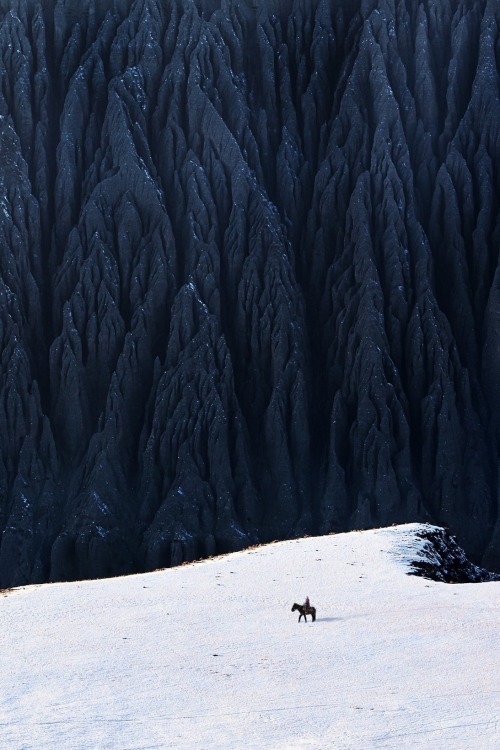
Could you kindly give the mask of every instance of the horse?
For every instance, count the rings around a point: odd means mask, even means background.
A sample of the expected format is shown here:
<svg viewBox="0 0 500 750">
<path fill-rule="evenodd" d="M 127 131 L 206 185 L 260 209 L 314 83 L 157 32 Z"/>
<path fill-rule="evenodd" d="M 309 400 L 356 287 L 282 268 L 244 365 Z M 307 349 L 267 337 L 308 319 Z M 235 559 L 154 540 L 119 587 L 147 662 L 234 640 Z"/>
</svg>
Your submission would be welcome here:
<svg viewBox="0 0 500 750">
<path fill-rule="evenodd" d="M 297 604 L 299 603 L 294 603 L 291 610 L 292 612 L 298 610 L 300 614 L 299 615 L 299 623 L 302 617 L 304 617 L 305 622 L 307 622 L 307 615 L 311 614 L 313 623 L 316 619 L 316 608 L 312 606 L 308 606 Z"/>
</svg>

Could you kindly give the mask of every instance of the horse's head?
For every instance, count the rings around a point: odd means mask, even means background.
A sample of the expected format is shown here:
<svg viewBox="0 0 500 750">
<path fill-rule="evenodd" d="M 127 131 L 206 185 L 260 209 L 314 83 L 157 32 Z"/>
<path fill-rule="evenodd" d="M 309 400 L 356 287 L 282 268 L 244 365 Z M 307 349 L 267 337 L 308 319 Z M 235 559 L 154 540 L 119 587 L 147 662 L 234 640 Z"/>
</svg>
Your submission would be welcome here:
<svg viewBox="0 0 500 750">
<path fill-rule="evenodd" d="M 291 610 L 292 612 L 299 609 L 299 605 L 296 603 L 294 603 Z"/>
</svg>

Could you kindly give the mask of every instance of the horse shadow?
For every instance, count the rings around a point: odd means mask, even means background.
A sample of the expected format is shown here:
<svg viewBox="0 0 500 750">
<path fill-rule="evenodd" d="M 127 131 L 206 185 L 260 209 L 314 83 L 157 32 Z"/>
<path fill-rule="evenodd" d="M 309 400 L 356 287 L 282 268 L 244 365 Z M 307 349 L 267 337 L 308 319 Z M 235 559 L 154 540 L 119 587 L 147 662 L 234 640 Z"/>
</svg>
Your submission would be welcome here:
<svg viewBox="0 0 500 750">
<path fill-rule="evenodd" d="M 325 622 L 338 622 L 362 618 L 367 615 L 364 613 L 360 613 L 356 614 L 353 614 L 342 617 L 317 617 L 316 620 L 318 622 L 322 621 Z"/>
</svg>

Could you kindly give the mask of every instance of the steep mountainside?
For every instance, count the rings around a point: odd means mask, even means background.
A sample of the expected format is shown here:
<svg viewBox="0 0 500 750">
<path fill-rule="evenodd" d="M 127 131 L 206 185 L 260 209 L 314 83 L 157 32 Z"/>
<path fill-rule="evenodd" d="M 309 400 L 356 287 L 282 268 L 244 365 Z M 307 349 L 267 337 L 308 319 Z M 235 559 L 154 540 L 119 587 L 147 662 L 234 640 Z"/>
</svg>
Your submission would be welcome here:
<svg viewBox="0 0 500 750">
<path fill-rule="evenodd" d="M 269 539 L 426 519 L 449 526 L 474 561 L 500 571 L 498 468 L 500 445 L 500 105 L 500 7 L 497 0 L 135 0 L 0 0 L 0 585 L 106 575 L 155 568 Z"/>
</svg>

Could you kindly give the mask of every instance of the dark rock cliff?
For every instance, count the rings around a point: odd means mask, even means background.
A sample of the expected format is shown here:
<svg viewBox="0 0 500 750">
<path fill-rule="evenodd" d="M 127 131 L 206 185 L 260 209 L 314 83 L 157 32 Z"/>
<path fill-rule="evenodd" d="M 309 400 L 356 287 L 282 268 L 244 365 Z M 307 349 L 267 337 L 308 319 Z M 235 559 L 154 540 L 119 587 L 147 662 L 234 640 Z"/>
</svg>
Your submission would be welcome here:
<svg viewBox="0 0 500 750">
<path fill-rule="evenodd" d="M 474 583 L 496 581 L 500 581 L 500 574 L 493 573 L 477 566 L 470 562 L 452 534 L 446 529 L 428 525 L 422 525 L 415 534 L 416 538 L 425 542 L 409 566 L 409 574 L 423 577 L 433 580 L 446 583 Z"/>
<path fill-rule="evenodd" d="M 474 561 L 500 571 L 498 476 L 500 441 L 500 76 L 500 7 L 496 0 L 244 0 L 0 0 L 0 585 L 116 574 L 164 566 L 270 539 L 424 519 L 447 525 Z"/>
</svg>

